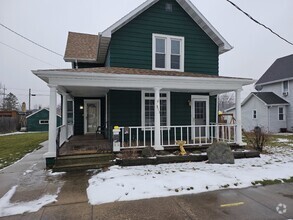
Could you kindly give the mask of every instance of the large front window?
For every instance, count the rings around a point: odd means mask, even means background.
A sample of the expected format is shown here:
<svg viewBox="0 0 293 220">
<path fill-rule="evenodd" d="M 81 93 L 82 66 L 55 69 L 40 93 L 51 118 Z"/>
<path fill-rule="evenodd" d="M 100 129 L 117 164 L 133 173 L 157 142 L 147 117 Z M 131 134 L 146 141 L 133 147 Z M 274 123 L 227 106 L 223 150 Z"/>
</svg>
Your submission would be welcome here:
<svg viewBox="0 0 293 220">
<path fill-rule="evenodd" d="M 142 126 L 154 126 L 155 110 L 155 96 L 153 92 L 143 91 L 142 94 Z M 167 126 L 171 123 L 169 123 L 170 116 L 169 109 L 170 109 L 169 92 L 163 92 L 161 93 L 160 94 L 160 120 L 161 126 Z"/>
<path fill-rule="evenodd" d="M 167 70 L 184 71 L 184 37 L 170 36 L 167 35 L 153 34 L 153 69 L 162 70 Z"/>
</svg>

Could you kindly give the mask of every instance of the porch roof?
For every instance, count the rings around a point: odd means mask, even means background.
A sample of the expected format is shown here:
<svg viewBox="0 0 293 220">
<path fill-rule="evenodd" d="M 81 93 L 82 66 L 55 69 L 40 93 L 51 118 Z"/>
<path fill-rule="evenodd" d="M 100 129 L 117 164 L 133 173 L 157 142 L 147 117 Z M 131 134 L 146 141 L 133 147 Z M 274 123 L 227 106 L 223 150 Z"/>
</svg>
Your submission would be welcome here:
<svg viewBox="0 0 293 220">
<path fill-rule="evenodd" d="M 97 68 L 63 69 L 47 70 L 41 70 L 33 71 L 33 73 L 49 84 L 53 84 L 59 86 L 63 86 L 64 88 L 69 87 L 71 91 L 76 87 L 95 87 L 113 89 L 149 89 L 157 87 L 164 89 L 197 92 L 204 92 L 212 95 L 234 90 L 239 89 L 246 85 L 252 84 L 255 80 L 248 78 L 244 78 L 220 76 L 198 73 L 171 71 L 164 71 L 143 69 L 108 67 L 99 67 Z"/>
</svg>

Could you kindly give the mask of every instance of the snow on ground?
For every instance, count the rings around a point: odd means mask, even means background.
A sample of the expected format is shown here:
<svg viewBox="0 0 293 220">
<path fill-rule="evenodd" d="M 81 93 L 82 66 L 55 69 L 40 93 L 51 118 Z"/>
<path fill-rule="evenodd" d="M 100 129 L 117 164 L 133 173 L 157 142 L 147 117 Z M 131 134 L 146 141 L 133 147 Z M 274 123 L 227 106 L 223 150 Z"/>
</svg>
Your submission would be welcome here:
<svg viewBox="0 0 293 220">
<path fill-rule="evenodd" d="M 34 201 L 26 202 L 11 203 L 10 200 L 15 193 L 16 191 L 17 185 L 11 188 L 0 200 L 0 217 L 13 215 L 22 214 L 26 212 L 35 212 L 39 210 L 44 206 L 55 201 L 57 201 L 56 199 L 60 190 L 60 188 L 58 191 L 56 195 L 45 195 L 39 199 Z"/>
<path fill-rule="evenodd" d="M 261 158 L 239 159 L 235 160 L 235 164 L 226 164 L 222 165 L 216 164 L 210 164 L 203 162 L 195 162 L 171 164 L 152 165 L 128 167 L 112 166 L 108 171 L 99 173 L 93 176 L 89 181 L 89 186 L 87 189 L 87 193 L 89 201 L 92 205 L 118 201 L 135 200 L 149 198 L 198 193 L 226 188 L 239 188 L 252 186 L 252 182 L 259 180 L 267 179 L 290 178 L 293 174 L 293 148 L 285 147 L 279 147 L 277 148 L 266 148 L 271 154 L 262 154 Z"/>
</svg>

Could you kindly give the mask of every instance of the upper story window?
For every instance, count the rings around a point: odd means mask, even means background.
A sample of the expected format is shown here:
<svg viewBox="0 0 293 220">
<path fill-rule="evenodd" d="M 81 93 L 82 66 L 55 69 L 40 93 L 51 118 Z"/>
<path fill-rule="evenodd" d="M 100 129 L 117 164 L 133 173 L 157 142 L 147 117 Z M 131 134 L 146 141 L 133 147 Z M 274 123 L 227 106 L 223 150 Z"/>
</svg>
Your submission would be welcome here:
<svg viewBox="0 0 293 220">
<path fill-rule="evenodd" d="M 283 89 L 282 88 L 283 91 L 283 95 L 286 96 L 288 95 L 289 89 L 289 81 L 283 81 L 283 85 L 282 83 Z"/>
<path fill-rule="evenodd" d="M 257 112 L 258 111 L 254 110 L 252 112 L 252 118 L 255 119 L 257 118 Z"/>
<path fill-rule="evenodd" d="M 184 71 L 184 37 L 173 36 L 157 34 L 153 34 L 153 47 L 152 62 L 152 66 L 154 70 L 167 70 Z"/>
</svg>

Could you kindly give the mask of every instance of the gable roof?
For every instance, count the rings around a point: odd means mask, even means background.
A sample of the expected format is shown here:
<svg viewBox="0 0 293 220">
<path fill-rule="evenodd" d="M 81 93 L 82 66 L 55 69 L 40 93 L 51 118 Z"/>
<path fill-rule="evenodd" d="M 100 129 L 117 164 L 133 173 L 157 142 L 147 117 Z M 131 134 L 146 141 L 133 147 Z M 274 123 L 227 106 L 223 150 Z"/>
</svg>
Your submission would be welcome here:
<svg viewBox="0 0 293 220">
<path fill-rule="evenodd" d="M 212 39 L 219 48 L 219 54 L 221 54 L 230 50 L 233 48 L 220 34 L 208 21 L 200 12 L 191 2 L 190 0 L 176 0 L 176 1 L 186 12 L 203 31 Z M 160 0 L 148 0 L 145 2 L 118 21 L 104 31 L 101 35 L 105 37 L 111 37 L 112 33 L 113 33 L 122 27 L 142 13 Z"/>
<path fill-rule="evenodd" d="M 26 117 L 27 119 L 34 115 L 38 114 L 40 112 L 45 110 L 49 112 L 49 109 L 47 108 L 43 108 L 39 110 L 35 112 L 34 112 Z M 61 116 L 57 114 L 56 115 L 56 116 L 61 118 Z"/>
<path fill-rule="evenodd" d="M 274 93 L 272 92 L 252 92 L 245 98 L 241 104 L 242 107 L 246 102 L 247 102 L 253 97 L 257 98 L 259 100 L 267 106 L 274 106 L 285 105 L 289 105 L 289 103 L 285 100 L 280 97 Z M 226 112 L 227 112 L 235 109 L 235 106 L 232 107 L 225 110 L 223 111 Z"/>
<path fill-rule="evenodd" d="M 252 94 L 261 100 L 267 105 L 285 105 L 289 104 L 288 102 L 277 95 L 275 93 L 271 92 L 253 92 Z"/>
<path fill-rule="evenodd" d="M 277 59 L 261 77 L 256 83 L 256 86 L 258 86 L 279 82 L 286 80 L 293 79 L 293 54 L 291 55 L 290 55 Z"/>
</svg>

